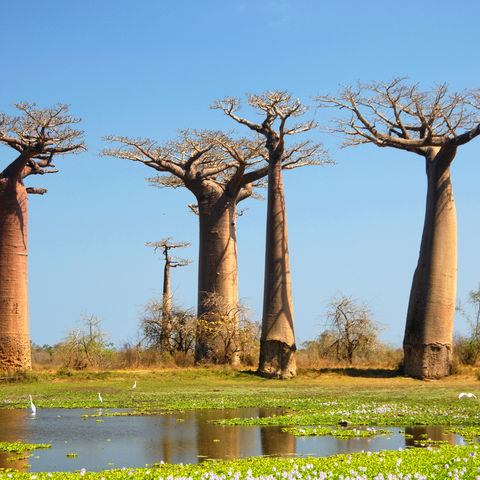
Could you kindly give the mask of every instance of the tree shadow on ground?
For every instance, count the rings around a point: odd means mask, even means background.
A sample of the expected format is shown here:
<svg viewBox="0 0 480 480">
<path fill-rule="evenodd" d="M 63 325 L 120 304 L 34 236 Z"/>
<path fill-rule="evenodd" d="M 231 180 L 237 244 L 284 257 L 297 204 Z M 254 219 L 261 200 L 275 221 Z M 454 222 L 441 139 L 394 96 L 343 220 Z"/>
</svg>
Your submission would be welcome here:
<svg viewBox="0 0 480 480">
<path fill-rule="evenodd" d="M 321 368 L 317 369 L 311 368 L 298 368 L 297 375 L 299 377 L 319 376 L 325 374 L 333 374 L 341 376 L 373 378 L 391 378 L 404 376 L 403 369 L 371 368 L 343 367 L 336 367 L 334 368 Z M 245 374 L 255 376 L 259 376 L 257 370 L 243 370 L 241 374 Z"/>
<path fill-rule="evenodd" d="M 396 377 L 403 376 L 403 371 L 400 369 L 370 368 L 343 367 L 343 368 L 339 367 L 337 368 L 331 368 L 309 369 L 309 371 L 314 372 L 318 374 L 333 374 L 354 377 L 377 378 L 391 378 Z"/>
</svg>

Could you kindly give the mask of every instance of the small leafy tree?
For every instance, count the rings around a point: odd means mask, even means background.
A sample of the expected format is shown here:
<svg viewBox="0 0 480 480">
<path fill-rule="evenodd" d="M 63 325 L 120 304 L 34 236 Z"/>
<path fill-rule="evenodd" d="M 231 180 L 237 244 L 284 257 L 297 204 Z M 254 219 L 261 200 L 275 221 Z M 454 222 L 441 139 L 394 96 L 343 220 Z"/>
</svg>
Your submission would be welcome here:
<svg viewBox="0 0 480 480">
<path fill-rule="evenodd" d="M 351 297 L 343 296 L 331 298 L 327 313 L 327 320 L 329 328 L 327 332 L 329 337 L 323 337 L 331 339 L 330 349 L 334 349 L 338 360 L 345 360 L 352 364 L 354 353 L 359 350 L 371 348 L 375 345 L 379 329 L 371 319 L 372 313 L 365 304 L 359 305 L 356 300 Z"/>
</svg>

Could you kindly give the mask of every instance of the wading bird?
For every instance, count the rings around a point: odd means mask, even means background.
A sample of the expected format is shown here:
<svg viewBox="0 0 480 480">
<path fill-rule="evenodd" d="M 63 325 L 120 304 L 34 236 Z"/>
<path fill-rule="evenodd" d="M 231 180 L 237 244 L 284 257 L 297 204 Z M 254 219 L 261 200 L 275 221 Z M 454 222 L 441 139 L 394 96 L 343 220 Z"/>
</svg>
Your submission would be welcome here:
<svg viewBox="0 0 480 480">
<path fill-rule="evenodd" d="M 473 393 L 469 393 L 461 392 L 458 397 L 459 399 L 466 398 L 477 398 Z"/>
<path fill-rule="evenodd" d="M 101 396 L 100 391 L 98 394 L 98 398 L 101 404 L 103 401 L 103 400 Z"/>
<path fill-rule="evenodd" d="M 30 410 L 33 415 L 37 414 L 36 413 L 36 407 L 33 402 L 32 397 L 33 396 L 29 395 L 30 403 Z"/>
</svg>

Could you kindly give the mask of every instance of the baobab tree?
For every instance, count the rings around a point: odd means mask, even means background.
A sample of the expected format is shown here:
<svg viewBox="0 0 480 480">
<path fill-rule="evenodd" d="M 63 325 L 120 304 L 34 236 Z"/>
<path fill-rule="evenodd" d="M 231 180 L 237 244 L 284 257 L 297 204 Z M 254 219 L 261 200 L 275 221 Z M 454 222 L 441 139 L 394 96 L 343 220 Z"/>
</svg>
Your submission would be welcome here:
<svg viewBox="0 0 480 480">
<path fill-rule="evenodd" d="M 240 99 L 227 97 L 214 103 L 213 108 L 222 110 L 225 114 L 240 124 L 245 126 L 264 139 L 268 166 L 268 192 L 264 296 L 260 350 L 258 373 L 264 376 L 278 378 L 290 378 L 296 374 L 294 324 L 289 259 L 286 212 L 282 174 L 282 165 L 292 163 L 287 168 L 323 163 L 327 162 L 325 152 L 319 144 L 313 144 L 308 140 L 289 147 L 284 144 L 287 137 L 314 129 L 317 125 L 313 120 L 288 126 L 286 122 L 304 115 L 308 109 L 305 105 L 285 91 L 269 91 L 259 95 L 247 94 L 247 104 L 264 117 L 262 123 L 256 123 L 237 115 L 241 107 Z"/>
<path fill-rule="evenodd" d="M 159 146 L 154 140 L 123 137 L 106 137 L 105 140 L 121 145 L 114 149 L 105 150 L 102 154 L 143 163 L 163 174 L 148 179 L 152 185 L 172 188 L 185 187 L 193 193 L 198 203 L 190 207 L 198 214 L 199 224 L 199 252 L 197 316 L 201 317 L 208 313 L 210 306 L 206 300 L 212 293 L 222 297 L 226 303 L 234 305 L 238 302 L 236 227 L 236 207 L 238 203 L 253 195 L 254 188 L 267 173 L 268 169 L 262 164 L 261 147 L 255 140 L 241 139 L 235 140 L 221 132 L 209 131 L 184 131 L 176 139 Z M 215 345 L 210 344 L 207 338 L 197 335 L 195 358 L 197 362 L 205 361 L 217 363 Z"/>
<path fill-rule="evenodd" d="M 0 174 L 0 369 L 5 370 L 26 369 L 31 367 L 28 308 L 27 255 L 27 226 L 28 209 L 27 194 L 46 194 L 46 189 L 24 186 L 24 179 L 31 175 L 40 175 L 57 172 L 52 161 L 55 155 L 79 152 L 86 149 L 82 139 L 83 133 L 71 127 L 81 121 L 68 115 L 68 106 L 60 104 L 50 108 L 40 109 L 34 104 L 23 103 L 14 105 L 19 112 L 18 117 L 0 113 L 0 143 L 16 150 L 17 156 Z"/>
<path fill-rule="evenodd" d="M 162 305 L 162 325 L 160 342 L 160 346 L 163 351 L 171 352 L 170 336 L 171 328 L 171 299 L 170 276 L 170 269 L 189 265 L 192 261 L 172 256 L 169 252 L 170 250 L 178 248 L 184 248 L 190 246 L 190 243 L 186 242 L 181 242 L 173 243 L 170 237 L 156 242 L 147 242 L 147 246 L 153 247 L 155 252 L 160 249 L 164 256 L 165 261 L 164 270 Z"/>
<path fill-rule="evenodd" d="M 194 194 L 198 204 L 190 205 L 199 218 L 199 251 L 197 316 L 205 319 L 209 313 L 222 313 L 211 311 L 210 296 L 215 295 L 223 298 L 222 304 L 238 305 L 238 287 L 236 230 L 237 204 L 250 197 L 255 197 L 255 188 L 262 185 L 262 179 L 268 174 L 267 153 L 258 138 L 234 138 L 221 132 L 211 131 L 191 131 L 182 130 L 176 139 L 161 145 L 149 139 L 108 136 L 105 140 L 121 145 L 117 148 L 105 150 L 102 154 L 142 163 L 162 173 L 149 179 L 152 185 L 172 188 L 185 187 Z M 196 362 L 218 362 L 216 345 L 211 343 L 211 339 L 198 332 L 195 349 Z M 303 164 L 303 157 L 293 152 L 283 158 L 282 168 L 289 169 Z"/>
<path fill-rule="evenodd" d="M 416 84 L 409 84 L 403 79 L 395 79 L 390 82 L 380 82 L 343 88 L 338 96 L 318 96 L 319 105 L 337 107 L 350 114 L 348 118 L 338 120 L 333 130 L 346 136 L 345 146 L 371 143 L 380 147 L 391 147 L 415 153 L 424 157 L 427 177 L 426 211 L 418 263 L 414 274 L 410 295 L 403 346 L 405 371 L 407 375 L 423 379 L 449 375 L 452 350 L 452 340 L 456 290 L 457 246 L 456 215 L 450 173 L 450 167 L 459 146 L 464 145 L 480 134 L 478 110 L 480 103 L 471 92 L 449 93 L 445 85 L 438 85 L 427 91 L 420 91 Z"/>
</svg>

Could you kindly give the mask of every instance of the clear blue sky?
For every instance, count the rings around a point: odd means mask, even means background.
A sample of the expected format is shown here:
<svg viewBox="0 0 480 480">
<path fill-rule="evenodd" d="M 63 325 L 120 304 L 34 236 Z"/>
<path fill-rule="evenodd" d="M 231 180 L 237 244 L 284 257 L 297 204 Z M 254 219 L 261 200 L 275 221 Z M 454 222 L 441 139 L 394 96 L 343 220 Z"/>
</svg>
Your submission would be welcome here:
<svg viewBox="0 0 480 480">
<path fill-rule="evenodd" d="M 178 128 L 235 129 L 235 124 L 209 108 L 214 99 L 284 88 L 308 102 L 310 94 L 335 93 L 338 85 L 406 76 L 426 88 L 446 81 L 452 90 L 479 87 L 480 69 L 477 52 L 480 2 L 471 0 L 452 2 L 444 0 L 403 1 L 241 0 L 165 1 L 87 0 L 3 1 L 0 22 L 2 49 L 0 85 L 0 111 L 12 112 L 11 103 L 28 100 L 44 107 L 59 102 L 71 104 L 71 113 L 82 118 L 89 152 L 56 159 L 60 174 L 30 178 L 27 185 L 49 188 L 47 196 L 30 196 L 29 247 L 31 340 L 39 344 L 59 342 L 84 313 L 100 316 L 105 330 L 118 345 L 136 338 L 142 306 L 161 291 L 162 263 L 144 243 L 168 236 L 193 243 L 183 254 L 195 261 L 191 266 L 173 271 L 173 293 L 186 306 L 196 305 L 197 261 L 197 221 L 186 205 L 194 200 L 188 191 L 154 189 L 144 179 L 154 171 L 143 165 L 99 156 L 103 135 L 141 136 L 164 141 L 174 136 Z M 331 295 L 346 294 L 368 303 L 376 321 L 384 325 L 382 340 L 401 346 L 411 279 L 417 260 L 424 214 L 426 182 L 422 157 L 369 145 L 339 150 L 340 139 L 315 130 L 310 137 L 329 148 L 337 166 L 305 168 L 285 173 L 285 180 L 296 329 L 298 340 L 312 339 L 322 331 L 326 306 Z M 463 299 L 480 282 L 480 259 L 478 253 L 480 202 L 480 139 L 460 149 L 452 167 L 459 228 L 458 297 Z M 261 319 L 266 202 L 248 200 L 248 212 L 238 220 L 239 293 L 257 318 Z M 2 165 L 11 161 L 15 152 L 0 147 Z M 323 124 L 333 111 L 313 112 Z M 456 331 L 465 331 L 465 322 L 458 318 Z"/>
</svg>

